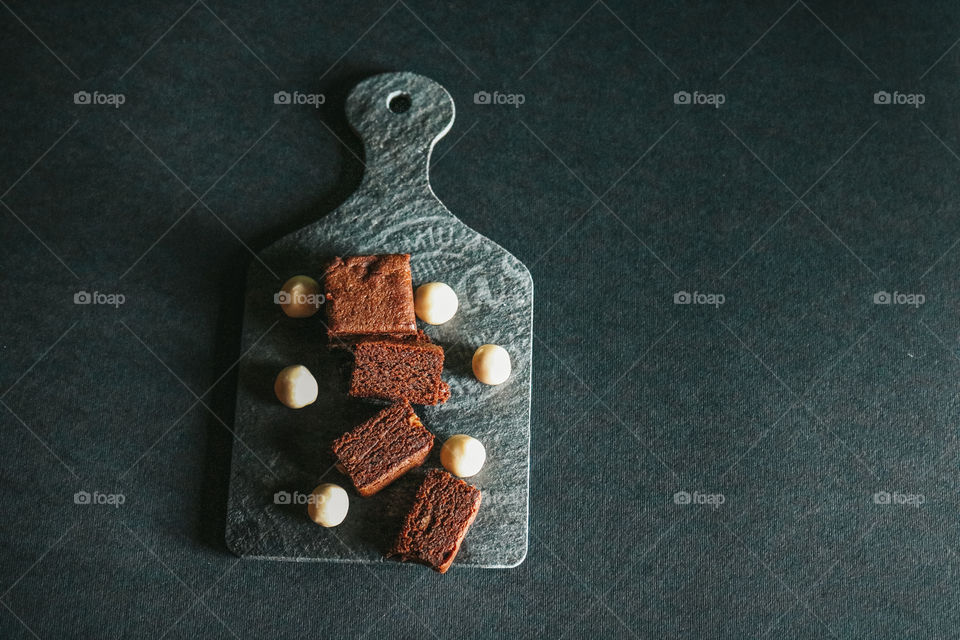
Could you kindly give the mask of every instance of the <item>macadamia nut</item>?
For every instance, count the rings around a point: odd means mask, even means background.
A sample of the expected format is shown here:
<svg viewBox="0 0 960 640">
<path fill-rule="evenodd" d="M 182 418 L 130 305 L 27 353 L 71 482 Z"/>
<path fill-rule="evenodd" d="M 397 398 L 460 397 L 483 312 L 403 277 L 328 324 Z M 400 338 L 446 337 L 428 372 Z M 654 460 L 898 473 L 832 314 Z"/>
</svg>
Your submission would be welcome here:
<svg viewBox="0 0 960 640">
<path fill-rule="evenodd" d="M 480 382 L 490 385 L 499 385 L 507 380 L 511 372 L 511 363 L 509 353 L 503 348 L 497 345 L 487 344 L 477 349 L 472 359 L 472 368 L 475 376 Z"/>
<path fill-rule="evenodd" d="M 296 409 L 306 406 L 315 402 L 318 396 L 318 385 L 316 380 L 307 368 L 302 365 L 293 365 L 283 369 L 277 376 L 274 388 L 277 398 L 286 406 Z"/>
<path fill-rule="evenodd" d="M 440 282 L 431 282 L 419 286 L 415 293 L 415 312 L 418 318 L 427 323 L 433 325 L 443 324 L 452 319 L 458 309 L 458 299 L 456 293 L 447 284 Z"/>
<path fill-rule="evenodd" d="M 459 477 L 469 477 L 477 474 L 484 465 L 486 458 L 485 448 L 480 441 L 468 435 L 459 434 L 451 437 L 445 442 L 441 450 L 441 463 L 451 473 Z"/>
<path fill-rule="evenodd" d="M 325 527 L 334 527 L 343 522 L 346 517 L 349 506 L 349 498 L 347 492 L 340 486 L 330 483 L 320 485 L 314 489 L 308 501 L 308 515 L 316 523 Z"/>
<path fill-rule="evenodd" d="M 315 314 L 323 303 L 323 297 L 318 282 L 312 278 L 303 275 L 299 275 L 291 278 L 285 282 L 281 290 L 276 296 L 276 300 L 281 306 L 286 315 L 293 318 L 302 318 L 309 317 Z"/>
</svg>

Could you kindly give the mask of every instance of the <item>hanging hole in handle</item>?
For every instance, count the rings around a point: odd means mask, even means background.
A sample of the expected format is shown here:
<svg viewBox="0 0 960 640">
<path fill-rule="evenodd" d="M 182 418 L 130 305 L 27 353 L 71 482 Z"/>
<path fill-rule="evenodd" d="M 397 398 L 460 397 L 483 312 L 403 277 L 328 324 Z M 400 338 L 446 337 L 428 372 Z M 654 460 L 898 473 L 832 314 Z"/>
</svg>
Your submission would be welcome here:
<svg viewBox="0 0 960 640">
<path fill-rule="evenodd" d="M 407 112 L 412 105 L 412 101 L 410 95 L 404 92 L 394 92 L 389 97 L 387 103 L 389 109 L 396 114 L 401 114 Z"/>
</svg>

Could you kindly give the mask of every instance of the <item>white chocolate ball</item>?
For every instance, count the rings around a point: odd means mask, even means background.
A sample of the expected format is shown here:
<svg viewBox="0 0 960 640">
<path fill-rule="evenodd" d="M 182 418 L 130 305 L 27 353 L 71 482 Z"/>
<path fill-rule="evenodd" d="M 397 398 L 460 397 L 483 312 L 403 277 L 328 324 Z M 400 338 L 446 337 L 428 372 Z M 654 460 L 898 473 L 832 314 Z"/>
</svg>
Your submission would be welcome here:
<svg viewBox="0 0 960 640">
<path fill-rule="evenodd" d="M 447 284 L 440 282 L 430 282 L 422 285 L 415 290 L 415 312 L 418 318 L 431 325 L 439 325 L 447 322 L 456 314 L 458 307 L 458 299 L 456 293 Z"/>
<path fill-rule="evenodd" d="M 276 379 L 274 388 L 277 398 L 286 406 L 296 409 L 306 406 L 315 402 L 318 396 L 318 385 L 316 380 L 307 368 L 302 365 L 293 365 L 285 368 L 279 373 Z"/>
<path fill-rule="evenodd" d="M 469 477 L 477 474 L 484 465 L 486 458 L 485 448 L 480 441 L 468 435 L 459 434 L 451 437 L 445 442 L 441 450 L 441 463 L 451 473 L 459 477 Z"/>
<path fill-rule="evenodd" d="M 315 488 L 308 501 L 308 515 L 316 523 L 325 527 L 334 527 L 343 522 L 346 517 L 349 506 L 349 498 L 347 492 L 340 486 L 330 483 L 324 483 Z"/>
<path fill-rule="evenodd" d="M 277 298 L 285 314 L 293 318 L 302 318 L 309 317 L 317 313 L 322 303 L 322 294 L 318 282 L 312 278 L 303 275 L 299 275 L 286 280 Z"/>
<path fill-rule="evenodd" d="M 511 363 L 509 353 L 503 348 L 497 345 L 487 344 L 477 349 L 472 359 L 472 368 L 475 376 L 480 382 L 490 385 L 499 385 L 507 380 L 511 372 Z"/>
</svg>

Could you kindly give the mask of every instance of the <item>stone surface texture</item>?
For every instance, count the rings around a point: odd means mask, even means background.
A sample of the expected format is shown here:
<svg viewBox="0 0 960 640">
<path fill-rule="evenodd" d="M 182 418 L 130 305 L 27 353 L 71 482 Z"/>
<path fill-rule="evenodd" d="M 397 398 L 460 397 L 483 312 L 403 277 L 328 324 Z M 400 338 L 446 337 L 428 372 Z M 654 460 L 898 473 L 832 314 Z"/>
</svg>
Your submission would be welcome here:
<svg viewBox="0 0 960 640">
<path fill-rule="evenodd" d="M 432 281 L 446 282 L 457 292 L 461 305 L 455 318 L 441 326 L 420 325 L 446 351 L 445 374 L 453 395 L 445 405 L 415 408 L 438 442 L 426 463 L 371 498 L 361 498 L 334 467 L 330 446 L 334 439 L 374 414 L 383 405 L 347 396 L 350 354 L 327 348 L 323 311 L 308 319 L 287 318 L 273 299 L 280 284 L 255 261 L 249 268 L 237 396 L 235 432 L 226 533 L 228 547 L 242 557 L 296 561 L 397 562 L 386 557 L 427 469 L 440 466 L 439 449 L 448 436 L 463 432 L 479 439 L 487 449 L 487 464 L 470 482 L 482 490 L 484 504 L 453 566 L 504 568 L 521 564 L 527 552 L 528 520 L 533 283 L 527 268 L 505 249 L 461 223 L 435 196 L 429 184 L 429 158 L 435 143 L 451 129 L 455 115 L 454 101 L 444 88 L 425 77 L 410 73 L 391 73 L 371 77 L 356 86 L 347 99 L 347 118 L 364 142 L 366 172 L 361 186 L 341 207 L 315 223 L 279 240 L 260 255 L 283 278 L 305 273 L 322 282 L 324 264 L 335 256 L 410 252 L 415 286 Z M 278 370 L 295 362 L 309 367 L 321 387 L 317 402 L 300 410 L 287 409 L 273 398 L 272 381 Z M 303 498 L 321 482 L 334 482 L 347 488 L 352 502 L 345 523 L 328 530 L 311 523 Z M 513 360 L 513 376 L 504 384 L 493 388 L 479 383 L 470 372 L 473 351 L 486 342 L 505 346 Z M 390 109 L 390 100 L 401 94 L 409 97 L 409 109 L 399 114 Z"/>
</svg>

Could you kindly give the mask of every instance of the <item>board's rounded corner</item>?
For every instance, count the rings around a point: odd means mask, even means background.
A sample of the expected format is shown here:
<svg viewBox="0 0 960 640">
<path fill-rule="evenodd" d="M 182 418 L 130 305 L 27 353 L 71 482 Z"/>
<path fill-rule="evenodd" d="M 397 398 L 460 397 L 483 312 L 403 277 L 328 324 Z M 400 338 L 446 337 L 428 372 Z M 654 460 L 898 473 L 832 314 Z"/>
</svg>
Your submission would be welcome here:
<svg viewBox="0 0 960 640">
<path fill-rule="evenodd" d="M 227 550 L 239 559 L 243 559 L 249 556 L 248 551 L 239 545 L 234 535 L 234 529 L 227 525 L 224 532 L 224 542 Z"/>
<path fill-rule="evenodd" d="M 514 561 L 508 561 L 508 564 L 503 565 L 505 569 L 513 569 L 518 567 L 523 564 L 526 559 L 528 555 L 529 549 L 529 540 L 525 538 L 524 544 L 520 552 L 519 558 Z"/>
<path fill-rule="evenodd" d="M 517 259 L 517 263 L 522 267 L 523 271 L 526 275 L 527 284 L 528 284 L 531 297 L 533 296 L 535 289 L 535 283 L 532 274 L 526 264 L 521 261 L 522 260 Z"/>
</svg>

